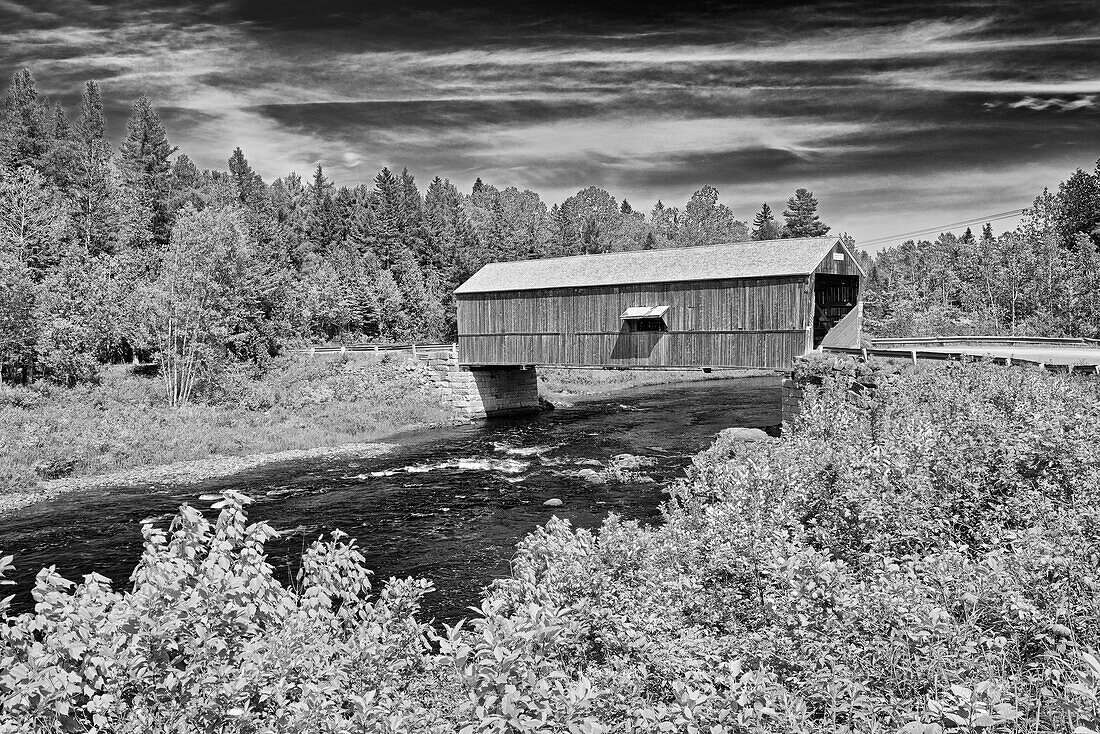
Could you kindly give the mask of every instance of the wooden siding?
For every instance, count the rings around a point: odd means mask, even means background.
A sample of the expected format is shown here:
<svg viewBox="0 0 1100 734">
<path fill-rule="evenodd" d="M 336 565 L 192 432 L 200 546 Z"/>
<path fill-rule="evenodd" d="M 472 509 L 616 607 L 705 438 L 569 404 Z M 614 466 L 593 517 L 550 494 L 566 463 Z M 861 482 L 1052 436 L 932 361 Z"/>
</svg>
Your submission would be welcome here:
<svg viewBox="0 0 1100 734">
<path fill-rule="evenodd" d="M 788 368 L 794 357 L 807 351 L 814 309 L 808 276 L 786 276 L 773 278 L 517 291 L 458 295 L 459 354 L 465 364 L 545 364 L 609 366 L 729 366 Z M 631 332 L 619 317 L 627 307 L 669 305 L 665 318 L 668 332 Z"/>
<path fill-rule="evenodd" d="M 813 272 L 817 273 L 845 275 L 862 276 L 860 269 L 847 250 L 838 241 Z M 843 259 L 838 260 L 833 256 L 840 255 Z"/>
</svg>

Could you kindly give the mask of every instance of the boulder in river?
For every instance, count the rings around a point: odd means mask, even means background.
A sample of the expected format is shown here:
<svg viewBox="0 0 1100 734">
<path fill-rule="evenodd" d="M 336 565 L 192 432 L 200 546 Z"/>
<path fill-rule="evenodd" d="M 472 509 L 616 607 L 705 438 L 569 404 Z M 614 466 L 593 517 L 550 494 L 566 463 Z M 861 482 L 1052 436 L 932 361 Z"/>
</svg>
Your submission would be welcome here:
<svg viewBox="0 0 1100 734">
<path fill-rule="evenodd" d="M 633 455 L 628 453 L 624 453 L 612 457 L 611 461 L 615 469 L 626 470 L 636 470 L 656 464 L 656 460 L 650 457 Z"/>
<path fill-rule="evenodd" d="M 738 427 L 732 427 L 721 430 L 718 434 L 718 440 L 728 442 L 750 442 L 771 440 L 771 437 L 764 431 L 758 428 Z"/>
<path fill-rule="evenodd" d="M 564 504 L 562 500 L 558 498 L 552 498 L 542 502 L 543 506 L 552 507 L 558 507 Z"/>
<path fill-rule="evenodd" d="M 592 469 L 586 468 L 587 469 L 582 469 L 577 472 L 577 476 L 592 484 L 604 484 L 606 480 L 600 473 Z"/>
</svg>

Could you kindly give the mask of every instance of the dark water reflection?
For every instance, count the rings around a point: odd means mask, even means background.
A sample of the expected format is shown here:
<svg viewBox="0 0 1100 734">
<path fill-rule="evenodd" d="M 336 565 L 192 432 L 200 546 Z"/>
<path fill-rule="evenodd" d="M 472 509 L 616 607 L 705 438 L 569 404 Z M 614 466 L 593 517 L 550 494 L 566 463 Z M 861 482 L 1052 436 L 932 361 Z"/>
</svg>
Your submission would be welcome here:
<svg viewBox="0 0 1100 734">
<path fill-rule="evenodd" d="M 365 460 L 348 457 L 273 465 L 236 476 L 183 487 L 136 487 L 75 493 L 25 509 L 0 526 L 0 551 L 16 555 L 16 611 L 30 609 L 29 591 L 38 568 L 55 563 L 60 574 L 75 581 L 93 571 L 125 584 L 141 552 L 140 521 L 153 517 L 164 527 L 181 502 L 207 509 L 198 497 L 230 486 L 255 498 L 249 518 L 266 520 L 285 535 L 268 546 L 270 560 L 288 576 L 303 547 L 321 533 L 338 527 L 357 539 L 377 577 L 420 576 L 431 579 L 438 590 L 428 597 L 426 613 L 448 622 L 464 615 L 465 606 L 478 603 L 480 589 L 494 578 L 507 575 L 516 542 L 553 515 L 569 519 L 575 526 L 595 527 L 611 512 L 650 523 L 658 522 L 663 484 L 682 475 L 692 456 L 708 445 L 717 431 L 732 425 L 769 426 L 779 423 L 778 381 L 770 377 L 638 389 L 532 417 L 494 419 L 476 425 L 423 433 L 398 439 L 400 447 L 390 454 Z M 612 456 L 626 452 L 656 460 L 642 472 L 655 482 L 610 482 L 595 485 L 575 473 L 587 467 L 600 472 Z M 547 508 L 541 503 L 553 497 L 564 501 L 561 507 Z"/>
</svg>

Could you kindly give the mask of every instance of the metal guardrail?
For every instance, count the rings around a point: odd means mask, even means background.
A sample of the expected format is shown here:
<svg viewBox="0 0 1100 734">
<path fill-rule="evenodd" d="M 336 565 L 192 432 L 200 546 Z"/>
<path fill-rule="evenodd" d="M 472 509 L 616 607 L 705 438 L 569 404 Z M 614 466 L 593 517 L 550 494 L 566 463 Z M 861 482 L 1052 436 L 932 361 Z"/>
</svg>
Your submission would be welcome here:
<svg viewBox="0 0 1100 734">
<path fill-rule="evenodd" d="M 452 343 L 442 344 L 413 344 L 363 344 L 332 346 L 314 346 L 289 350 L 295 353 L 314 355 L 350 353 L 381 353 L 408 352 L 415 356 L 422 354 L 445 351 L 452 351 L 457 353 L 457 344 Z"/>
<path fill-rule="evenodd" d="M 914 365 L 921 359 L 928 360 L 955 361 L 963 360 L 978 361 L 988 361 L 994 364 L 1011 365 L 1029 365 L 1053 371 L 1077 372 L 1092 374 L 1100 374 L 1100 364 L 1067 364 L 1049 363 L 1034 359 L 985 355 L 977 355 L 966 352 L 930 351 L 914 349 L 887 349 L 874 347 L 858 348 L 826 347 L 821 350 L 826 353 L 845 354 L 866 358 L 872 356 L 895 359 L 911 360 Z"/>
<path fill-rule="evenodd" d="M 973 336 L 914 337 L 904 338 L 866 338 L 874 348 L 887 348 L 892 346 L 929 345 L 936 344 L 945 346 L 966 344 L 992 346 L 1016 346 L 1031 345 L 1054 346 L 1077 346 L 1096 347 L 1100 346 L 1100 340 L 1088 338 L 1019 336 L 988 336 L 977 335 Z"/>
</svg>

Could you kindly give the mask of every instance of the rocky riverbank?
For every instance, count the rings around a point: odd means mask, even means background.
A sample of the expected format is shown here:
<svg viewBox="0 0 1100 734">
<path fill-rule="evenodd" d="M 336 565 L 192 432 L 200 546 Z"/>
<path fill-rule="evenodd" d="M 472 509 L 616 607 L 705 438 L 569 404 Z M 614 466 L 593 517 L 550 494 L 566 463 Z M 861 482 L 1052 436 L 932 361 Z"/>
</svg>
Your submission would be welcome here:
<svg viewBox="0 0 1100 734">
<path fill-rule="evenodd" d="M 229 476 L 269 464 L 306 459 L 352 456 L 359 458 L 372 458 L 392 450 L 395 444 L 383 443 L 352 443 L 339 446 L 289 450 L 274 453 L 216 457 L 178 462 L 165 465 L 133 468 L 111 473 L 73 477 L 44 481 L 33 487 L 0 496 L 0 516 L 38 502 L 53 498 L 69 492 L 103 487 L 164 484 L 179 485 L 191 484 L 214 478 Z"/>
</svg>

